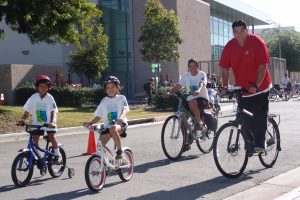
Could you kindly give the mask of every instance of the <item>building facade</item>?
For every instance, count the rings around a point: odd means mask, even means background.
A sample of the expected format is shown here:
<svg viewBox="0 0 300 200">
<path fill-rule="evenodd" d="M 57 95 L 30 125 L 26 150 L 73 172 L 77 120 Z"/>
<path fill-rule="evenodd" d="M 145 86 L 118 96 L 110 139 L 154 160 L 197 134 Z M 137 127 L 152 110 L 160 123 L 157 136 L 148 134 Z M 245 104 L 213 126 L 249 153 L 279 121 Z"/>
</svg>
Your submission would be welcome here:
<svg viewBox="0 0 300 200">
<path fill-rule="evenodd" d="M 161 67 L 161 75 L 162 79 L 172 79 L 176 83 L 179 79 L 181 74 L 187 70 L 187 63 L 188 59 L 193 58 L 200 61 L 202 69 L 208 73 L 216 72 L 218 60 L 225 45 L 232 37 L 231 22 L 237 19 L 243 19 L 253 28 L 257 25 L 264 25 L 268 24 L 269 17 L 265 14 L 237 0 L 160 0 L 167 10 L 173 9 L 179 19 L 180 31 L 183 41 L 179 48 L 180 54 L 180 59 L 176 62 L 163 63 Z M 137 41 L 140 35 L 140 29 L 143 24 L 145 19 L 144 12 L 146 0 L 92 0 L 103 12 L 102 22 L 104 27 L 104 32 L 109 36 L 109 45 L 108 50 L 109 66 L 107 74 L 115 75 L 119 77 L 124 88 L 123 93 L 132 99 L 143 92 L 143 84 L 151 77 L 157 75 L 152 73 L 150 63 L 143 61 L 140 51 L 142 44 Z M 0 64 L 22 64 L 41 65 L 66 66 L 66 62 L 68 58 L 69 48 L 61 45 L 49 45 L 42 43 L 33 45 L 29 41 L 26 36 L 13 32 L 2 22 L 7 38 L 0 41 Z M 0 85 L 0 90 L 4 89 Z"/>
</svg>

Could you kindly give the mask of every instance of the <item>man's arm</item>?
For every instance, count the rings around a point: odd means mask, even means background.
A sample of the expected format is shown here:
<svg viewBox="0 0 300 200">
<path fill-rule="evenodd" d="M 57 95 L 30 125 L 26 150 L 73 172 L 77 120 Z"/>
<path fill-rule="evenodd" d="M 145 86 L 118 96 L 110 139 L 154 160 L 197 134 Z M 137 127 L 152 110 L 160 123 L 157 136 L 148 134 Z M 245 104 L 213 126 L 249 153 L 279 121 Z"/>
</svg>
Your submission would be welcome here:
<svg viewBox="0 0 300 200">
<path fill-rule="evenodd" d="M 225 68 L 221 68 L 222 70 L 222 76 L 223 86 L 224 88 L 228 87 L 229 72 L 229 69 Z"/>
<path fill-rule="evenodd" d="M 262 83 L 264 79 L 266 71 L 266 68 L 267 64 L 262 64 L 264 65 L 259 65 L 257 77 L 256 84 L 255 82 L 256 86 L 255 88 L 255 86 L 251 86 L 249 89 L 250 94 L 251 93 L 254 93 L 258 91 L 258 89 Z"/>
<path fill-rule="evenodd" d="M 256 84 L 258 88 L 259 88 L 263 81 L 265 76 L 266 70 L 266 68 L 267 64 L 262 64 L 264 65 L 260 65 L 258 70 L 258 74 Z"/>
</svg>

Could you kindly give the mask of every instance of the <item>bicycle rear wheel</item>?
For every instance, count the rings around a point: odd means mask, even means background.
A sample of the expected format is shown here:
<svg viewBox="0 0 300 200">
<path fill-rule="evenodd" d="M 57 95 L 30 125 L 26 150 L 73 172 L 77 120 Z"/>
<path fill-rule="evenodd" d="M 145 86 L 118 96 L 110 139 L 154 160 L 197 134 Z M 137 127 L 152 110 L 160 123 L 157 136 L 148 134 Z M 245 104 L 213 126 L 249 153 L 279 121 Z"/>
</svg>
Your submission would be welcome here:
<svg viewBox="0 0 300 200">
<path fill-rule="evenodd" d="M 267 168 L 269 168 L 273 166 L 277 160 L 280 149 L 280 135 L 278 127 L 274 119 L 273 118 L 269 118 L 268 120 L 268 124 L 266 133 L 265 137 L 266 148 L 266 152 L 261 154 L 259 154 L 259 159 L 263 166 Z"/>
<path fill-rule="evenodd" d="M 237 127 L 237 124 L 229 122 L 220 127 L 220 128 L 217 132 L 214 142 L 213 149 L 213 154 L 215 163 L 218 169 L 225 177 L 232 178 L 236 178 L 242 174 L 247 164 L 248 160 L 248 151 L 249 153 L 248 147 L 243 135 Z"/>
<path fill-rule="evenodd" d="M 211 151 L 213 147 L 213 140 L 215 136 L 215 131 L 212 131 L 210 130 L 206 127 L 205 131 L 203 132 L 201 137 L 196 140 L 196 143 L 199 149 L 202 153 L 206 154 L 210 152 L 211 152 Z"/>
<path fill-rule="evenodd" d="M 171 115 L 173 116 L 168 117 L 164 123 L 163 126 L 161 134 L 161 142 L 163 151 L 166 156 L 167 157 L 171 160 L 177 160 L 182 154 L 184 149 L 185 139 L 184 129 L 183 124 L 179 122 L 179 117 L 175 115 Z"/>
<path fill-rule="evenodd" d="M 53 162 L 49 162 L 48 167 L 49 174 L 54 178 L 60 177 L 64 171 L 66 166 L 66 155 L 64 149 L 61 147 L 59 147 L 59 151 L 62 157 L 62 161 L 60 163 L 56 163 L 52 161 Z M 51 148 L 48 149 L 53 152 L 53 149 Z"/>
<path fill-rule="evenodd" d="M 300 95 L 300 93 L 298 89 L 294 89 L 294 90 L 291 96 L 293 98 L 298 98 Z"/>
<path fill-rule="evenodd" d="M 275 92 L 271 90 L 269 94 L 269 98 L 268 96 L 269 100 L 270 101 L 275 101 L 277 99 L 277 95 L 276 92 Z"/>
<path fill-rule="evenodd" d="M 132 151 L 128 149 L 127 148 L 124 152 L 124 157 L 125 157 L 127 161 L 126 163 L 122 163 L 125 161 L 121 161 L 121 164 L 120 168 L 118 170 L 118 174 L 121 180 L 125 182 L 129 181 L 131 178 L 133 174 L 134 166 L 134 161 Z"/>
<path fill-rule="evenodd" d="M 96 192 L 100 191 L 103 187 L 106 179 L 106 172 L 105 167 L 101 161 L 102 158 L 97 155 L 92 155 L 88 160 L 85 167 L 85 180 L 88 187 L 91 191 Z"/>
<path fill-rule="evenodd" d="M 22 187 L 27 185 L 30 181 L 32 177 L 34 167 L 32 162 L 30 165 L 30 153 L 28 152 L 22 152 L 17 155 L 13 162 L 11 170 L 11 176 L 13 181 L 16 186 Z M 31 164 L 31 168 L 30 166 Z"/>
</svg>

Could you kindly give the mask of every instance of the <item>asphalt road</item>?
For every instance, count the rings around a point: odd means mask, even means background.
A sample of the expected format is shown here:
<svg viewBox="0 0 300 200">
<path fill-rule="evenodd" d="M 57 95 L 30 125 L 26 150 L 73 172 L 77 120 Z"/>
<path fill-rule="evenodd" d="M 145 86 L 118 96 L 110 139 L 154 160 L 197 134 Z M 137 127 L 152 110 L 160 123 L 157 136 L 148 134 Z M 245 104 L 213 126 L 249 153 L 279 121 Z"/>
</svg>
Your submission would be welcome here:
<svg viewBox="0 0 300 200">
<path fill-rule="evenodd" d="M 67 164 L 71 167 L 75 169 L 76 174 L 74 178 L 69 179 L 66 171 L 61 177 L 54 179 L 48 174 L 42 177 L 39 175 L 39 171 L 35 169 L 33 177 L 30 183 L 27 187 L 19 188 L 15 187 L 11 179 L 10 172 L 12 162 L 18 150 L 26 146 L 26 141 L 17 141 L 0 143 L 0 153 L 1 157 L 0 168 L 0 199 L 5 200 L 12 199 L 16 200 L 20 199 L 25 200 L 40 199 L 44 200 L 57 199 L 151 199 L 176 199 L 223 199 L 230 196 L 259 184 L 275 176 L 295 168 L 299 166 L 300 162 L 299 144 L 300 142 L 299 124 L 300 120 L 300 100 L 292 99 L 288 102 L 274 102 L 270 104 L 270 112 L 281 115 L 280 131 L 282 140 L 282 150 L 274 167 L 270 169 L 265 169 L 260 163 L 257 157 L 250 158 L 244 174 L 240 177 L 236 179 L 229 179 L 222 176 L 215 166 L 212 153 L 206 154 L 202 154 L 194 143 L 191 150 L 184 153 L 181 159 L 176 162 L 171 162 L 167 160 L 162 150 L 160 140 L 160 135 L 162 123 L 146 124 L 139 126 L 132 127 L 128 129 L 128 137 L 123 141 L 124 145 L 132 148 L 134 153 L 135 165 L 134 174 L 132 178 L 129 182 L 123 183 L 116 174 L 111 177 L 107 177 L 104 188 L 98 193 L 93 193 L 89 191 L 86 185 L 84 177 L 84 170 L 85 164 L 89 156 L 81 156 L 86 151 L 88 135 L 80 131 L 76 134 L 61 136 L 57 137 L 59 142 L 63 143 L 68 157 Z M 233 111 L 224 111 L 222 116 L 219 120 L 220 125 L 233 118 Z"/>
</svg>

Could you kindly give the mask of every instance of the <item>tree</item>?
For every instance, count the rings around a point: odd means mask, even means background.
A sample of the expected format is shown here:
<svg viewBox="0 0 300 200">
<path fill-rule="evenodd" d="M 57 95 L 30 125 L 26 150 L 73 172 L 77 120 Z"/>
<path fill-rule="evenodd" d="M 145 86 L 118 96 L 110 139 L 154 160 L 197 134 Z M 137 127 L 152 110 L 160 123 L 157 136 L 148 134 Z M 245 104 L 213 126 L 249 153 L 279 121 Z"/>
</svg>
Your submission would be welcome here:
<svg viewBox="0 0 300 200">
<path fill-rule="evenodd" d="M 292 30 L 286 31 L 288 30 L 280 30 L 280 28 L 276 29 L 273 29 L 266 31 L 261 35 L 264 39 L 269 48 L 270 56 L 276 57 L 280 57 L 281 53 L 281 57 L 286 59 L 287 65 L 287 69 L 290 71 L 300 71 L 300 33 Z"/>
<path fill-rule="evenodd" d="M 103 32 L 103 27 L 95 17 L 93 20 L 89 21 L 89 28 L 82 32 L 84 38 L 77 47 L 77 51 L 70 53 L 69 58 L 70 56 L 70 61 L 67 63 L 70 67 L 73 72 L 78 73 L 83 73 L 88 80 L 89 84 L 93 81 L 100 78 L 102 74 L 108 66 L 107 51 L 108 42 L 108 38 Z"/>
<path fill-rule="evenodd" d="M 179 29 L 179 23 L 176 15 L 173 10 L 167 11 L 163 6 L 159 0 L 147 0 L 145 11 L 145 22 L 141 29 L 141 34 L 138 41 L 143 43 L 143 48 L 139 51 L 143 54 L 143 59 L 149 62 L 154 62 L 159 64 L 164 61 L 177 61 L 179 57 L 179 52 L 178 47 L 182 42 Z"/>
<path fill-rule="evenodd" d="M 79 30 L 84 30 L 87 23 L 85 22 L 95 16 L 100 16 L 100 14 L 94 3 L 89 3 L 88 0 L 12 0 L 0 0 L 0 22 L 5 18 L 5 22 L 12 30 L 22 34 L 26 34 L 32 43 L 45 42 L 50 44 L 53 43 L 65 43 L 78 44 L 82 37 Z M 4 31 L 0 28 L 0 38 L 3 38 Z"/>
<path fill-rule="evenodd" d="M 107 66 L 107 48 L 108 38 L 103 32 L 103 28 L 100 22 L 102 12 L 98 9 L 94 3 L 89 3 L 88 0 L 0 0 L 0 23 L 4 18 L 5 22 L 12 30 L 22 34 L 26 34 L 32 43 L 45 42 L 49 44 L 57 43 L 66 44 L 71 44 L 75 46 L 76 51 L 70 53 L 70 61 L 67 63 L 71 68 L 73 72 L 85 74 L 89 82 L 98 78 L 99 78 Z M 4 31 L 0 29 L 0 38 L 4 37 Z"/>
</svg>

